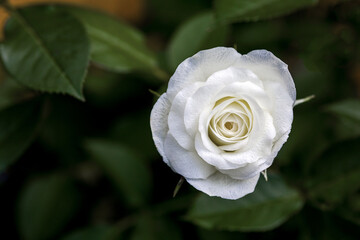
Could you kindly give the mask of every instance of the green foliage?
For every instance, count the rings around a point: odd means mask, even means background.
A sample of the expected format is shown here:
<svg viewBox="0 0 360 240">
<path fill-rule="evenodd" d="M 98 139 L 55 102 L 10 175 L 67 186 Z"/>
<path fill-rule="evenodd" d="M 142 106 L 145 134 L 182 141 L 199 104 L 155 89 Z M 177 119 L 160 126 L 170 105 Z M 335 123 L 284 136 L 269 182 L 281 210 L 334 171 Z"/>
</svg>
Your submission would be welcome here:
<svg viewBox="0 0 360 240">
<path fill-rule="evenodd" d="M 12 17 L 7 23 L 5 29 L 5 42 L 1 44 L 1 57 L 6 68 L 13 77 L 21 83 L 33 89 L 53 93 L 67 93 L 81 100 L 84 100 L 82 89 L 84 79 L 89 59 L 89 44 L 84 27 L 73 17 L 65 12 L 49 7 L 31 7 L 18 10 L 12 10 Z"/>
<path fill-rule="evenodd" d="M 111 70 L 121 72 L 129 72 L 135 70 L 155 71 L 157 67 L 157 61 L 153 54 L 146 46 L 144 37 L 140 31 L 116 19 L 104 14 L 89 10 L 74 8 L 69 8 L 68 11 L 78 18 L 85 26 L 91 42 L 91 59 L 95 62 Z"/>
<path fill-rule="evenodd" d="M 149 200 L 149 196 L 151 189 L 151 175 L 145 164 L 129 149 L 119 144 L 113 142 L 98 140 L 90 140 L 86 143 L 86 147 L 95 160 L 111 179 L 117 188 L 122 194 L 127 203 L 133 206 L 142 206 Z"/>
<path fill-rule="evenodd" d="M 246 0 L 215 0 L 215 7 L 216 16 L 219 22 L 224 22 L 228 23 L 231 22 L 254 21 L 272 18 L 288 14 L 292 12 L 307 6 L 317 3 L 317 0 L 299 0 L 295 1 L 291 0 L 254 0 L 250 1 Z"/>
<path fill-rule="evenodd" d="M 358 137 L 357 139 L 344 141 L 345 142 L 336 143 L 321 155 L 311 167 L 308 178 L 307 176 L 308 184 L 308 194 L 310 199 L 319 207 L 327 209 L 335 206 L 341 202 L 347 196 L 354 193 L 360 189 L 360 162 L 358 157 L 356 154 L 360 146 L 360 140 Z"/>
<path fill-rule="evenodd" d="M 358 124 L 359 127 L 360 125 L 360 110 L 359 112 L 360 106 L 360 100 L 358 99 L 348 99 L 350 100 L 345 100 L 328 106 L 328 110 L 332 112 L 341 117 L 344 117 L 355 123 L 353 124 Z"/>
<path fill-rule="evenodd" d="M 84 229 L 78 230 L 74 232 L 63 238 L 61 239 L 64 240 L 110 240 L 112 229 L 111 227 L 107 226 L 94 226 L 96 227 L 91 227 Z"/>
<path fill-rule="evenodd" d="M 140 217 L 135 228 L 129 239 L 134 240 L 167 240 L 169 239 L 180 240 L 182 239 L 180 230 L 178 226 L 171 221 L 171 220 L 146 214 L 141 216 Z"/>
<path fill-rule="evenodd" d="M 261 231 L 270 230 L 282 224 L 292 215 L 301 209 L 303 204 L 303 200 L 299 193 L 295 190 L 286 185 L 280 177 L 276 175 L 269 175 L 269 181 L 267 182 L 263 179 L 260 180 L 254 192 L 238 200 L 227 200 L 202 194 L 198 197 L 194 204 L 188 213 L 186 218 L 191 221 L 203 227 L 210 229 L 219 229 L 235 231 Z"/>
<path fill-rule="evenodd" d="M 14 104 L 22 100 L 22 96 L 28 93 L 25 88 L 16 82 L 11 79 L 4 79 L 0 84 L 0 110 L 1 110 Z"/>
<path fill-rule="evenodd" d="M 360 195 L 358 192 L 347 197 L 344 202 L 347 203 L 342 205 L 336 209 L 336 213 L 345 219 L 354 223 L 360 226 Z"/>
<path fill-rule="evenodd" d="M 141 149 L 141 152 L 137 153 L 145 160 L 150 160 L 159 155 L 158 154 L 155 148 L 154 150 L 150 127 L 148 123 L 149 122 L 148 117 L 150 115 L 150 111 L 138 111 L 121 117 L 115 121 L 112 129 L 110 129 L 110 134 L 112 138 L 131 148 L 134 150 Z M 139 136 L 141 136 L 141 141 L 139 141 Z"/>
<path fill-rule="evenodd" d="M 77 209 L 80 199 L 77 191 L 71 180 L 64 175 L 56 174 L 58 173 L 38 178 L 37 178 L 29 182 L 27 186 L 23 190 L 20 196 L 20 200 L 18 204 L 18 226 L 23 239 L 28 240 L 40 240 L 51 239 L 56 236 L 59 232 L 73 217 Z"/>
<path fill-rule="evenodd" d="M 8 165 L 12 163 L 22 155 L 22 154 L 29 146 L 34 139 L 36 131 L 41 123 L 41 118 L 43 114 L 43 105 L 39 99 L 36 99 L 31 101 L 26 102 L 15 105 L 0 111 L 0 127 L 1 131 L 0 136 L 0 172 L 4 171 Z"/>
<path fill-rule="evenodd" d="M 339 136 L 341 136 L 344 138 L 352 137 L 360 135 L 360 99 L 349 99 L 343 101 L 334 103 L 326 107 L 326 110 L 333 114 L 337 116 L 339 120 L 339 124 L 336 124 L 335 128 L 337 131 Z"/>
<path fill-rule="evenodd" d="M 168 54 L 169 66 L 173 72 L 179 64 L 188 57 L 193 55 L 200 50 L 206 49 L 214 47 L 223 45 L 229 32 L 229 26 L 224 26 L 216 25 L 214 17 L 212 12 L 206 12 L 192 18 L 183 24 L 177 31 L 173 37 L 169 45 L 168 50 Z"/>
</svg>

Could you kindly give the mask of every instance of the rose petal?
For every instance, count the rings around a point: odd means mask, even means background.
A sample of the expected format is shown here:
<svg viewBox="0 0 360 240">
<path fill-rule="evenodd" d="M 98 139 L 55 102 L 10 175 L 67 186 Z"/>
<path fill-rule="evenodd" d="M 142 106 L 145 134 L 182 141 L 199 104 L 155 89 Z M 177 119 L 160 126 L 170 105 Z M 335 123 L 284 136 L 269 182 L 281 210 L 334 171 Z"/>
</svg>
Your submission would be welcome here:
<svg viewBox="0 0 360 240">
<path fill-rule="evenodd" d="M 166 93 L 165 93 L 163 94 L 162 94 L 153 107 L 150 117 L 150 123 L 152 134 L 153 139 L 156 147 L 159 153 L 163 158 L 164 162 L 168 164 L 168 160 L 165 156 L 164 151 L 164 142 L 167 135 L 168 130 L 167 121 L 171 105 L 171 104 L 168 99 Z"/>
<path fill-rule="evenodd" d="M 227 97 L 234 97 L 241 98 L 245 100 L 249 98 L 253 99 L 262 109 L 271 110 L 273 107 L 273 103 L 271 99 L 265 91 L 261 88 L 252 82 L 250 81 L 246 81 L 244 82 L 235 82 L 224 87 L 218 93 L 214 98 L 218 100 Z"/>
<path fill-rule="evenodd" d="M 189 150 L 194 147 L 194 138 L 189 135 L 186 130 L 184 122 L 184 112 L 186 104 L 188 100 L 203 84 L 201 83 L 195 83 L 180 91 L 175 97 L 172 104 L 168 118 L 168 123 L 169 131 L 179 144 L 184 148 Z"/>
<path fill-rule="evenodd" d="M 166 157 L 169 161 L 169 165 L 173 170 L 186 178 L 203 179 L 207 178 L 209 176 L 214 173 L 216 169 L 212 166 L 208 164 L 202 159 L 197 155 L 195 151 L 188 151 L 180 146 L 171 134 L 168 134 L 165 140 L 164 147 Z"/>
<path fill-rule="evenodd" d="M 195 82 L 205 82 L 210 75 L 220 70 L 225 69 L 234 64 L 241 56 L 235 49 L 231 48 L 220 47 L 216 47 L 208 50 L 204 50 L 199 52 L 193 56 L 188 58 L 181 63 L 176 70 L 174 74 L 169 81 L 168 88 L 167 92 L 171 101 L 179 91 L 189 85 Z"/>
<path fill-rule="evenodd" d="M 252 130 L 245 145 L 241 143 L 232 145 L 235 147 L 239 147 L 239 151 L 229 152 L 223 151 L 210 140 L 207 127 L 209 120 L 205 118 L 208 115 L 206 111 L 200 116 L 199 125 L 199 135 L 195 139 L 195 147 L 198 153 L 205 161 L 219 169 L 234 169 L 256 161 L 260 158 L 268 157 L 271 153 L 274 139 L 276 133 L 273 124 L 272 118 L 267 111 L 263 111 L 251 97 L 244 95 L 244 99 L 249 103 L 254 115 L 254 121 Z"/>
<path fill-rule="evenodd" d="M 218 172 L 205 179 L 186 179 L 189 183 L 197 189 L 204 192 L 210 196 L 215 196 L 227 199 L 237 199 L 242 197 L 254 191 L 256 185 L 259 178 L 260 174 L 248 179 L 240 180 L 233 179 L 219 172 Z"/>
<path fill-rule="evenodd" d="M 213 108 L 215 101 L 214 97 L 224 86 L 220 84 L 211 84 L 209 85 L 205 85 L 199 88 L 188 100 L 185 107 L 184 116 L 184 121 L 186 130 L 190 136 L 195 137 L 198 130 L 199 120 L 200 115 L 203 111 L 207 111 Z"/>
<path fill-rule="evenodd" d="M 290 129 L 293 119 L 293 105 L 296 99 L 296 89 L 292 78 L 285 63 L 268 51 L 264 50 L 256 50 L 244 55 L 243 55 L 235 65 L 239 67 L 248 69 L 255 73 L 262 82 L 263 82 L 265 90 L 273 101 L 273 108 L 271 112 L 277 133 L 275 140 L 279 139 L 280 137 Z"/>
<path fill-rule="evenodd" d="M 241 164 L 232 162 L 225 160 L 223 156 L 221 154 L 223 151 L 218 148 L 217 147 L 217 151 L 210 151 L 205 147 L 201 137 L 199 132 L 195 138 L 195 148 L 198 155 L 205 161 L 209 164 L 217 168 L 218 169 L 233 169 L 247 165 L 245 164 Z"/>
<path fill-rule="evenodd" d="M 230 67 L 227 68 L 223 70 L 218 71 L 214 73 L 210 76 L 209 77 L 206 82 L 208 84 L 218 84 L 220 83 L 224 85 L 229 85 L 235 82 L 250 82 L 254 84 L 263 89 L 263 85 L 262 81 L 258 78 L 256 74 L 251 71 L 247 69 L 230 66 Z"/>
<path fill-rule="evenodd" d="M 268 157 L 263 159 L 259 159 L 256 161 L 252 163 L 250 163 L 245 166 L 234 169 L 226 169 L 228 170 L 219 169 L 219 171 L 226 175 L 230 176 L 231 178 L 241 180 L 251 178 L 258 174 L 264 170 L 269 167 L 268 163 L 272 162 L 273 158 L 271 161 Z"/>
<path fill-rule="evenodd" d="M 286 87 L 286 91 L 294 102 L 295 102 L 296 98 L 296 92 L 295 85 L 292 78 L 290 73 L 289 73 L 287 64 L 286 64 L 278 58 L 272 53 L 266 50 L 254 50 L 245 55 L 242 55 L 240 59 L 235 65 L 235 66 L 251 70 L 253 72 L 260 78 L 266 89 L 266 85 L 270 85 L 276 82 L 282 83 L 280 84 Z"/>
<path fill-rule="evenodd" d="M 251 163 L 256 161 L 261 158 L 269 157 L 272 151 L 273 143 L 276 134 L 271 115 L 268 112 L 264 111 L 259 113 L 259 115 L 253 117 L 256 118 L 260 118 L 260 120 L 254 120 L 254 124 L 252 132 L 249 136 L 248 147 L 247 149 L 241 149 L 237 151 L 233 152 L 225 152 L 221 153 L 225 160 L 235 163 L 240 163 L 238 164 L 247 163 Z"/>
</svg>

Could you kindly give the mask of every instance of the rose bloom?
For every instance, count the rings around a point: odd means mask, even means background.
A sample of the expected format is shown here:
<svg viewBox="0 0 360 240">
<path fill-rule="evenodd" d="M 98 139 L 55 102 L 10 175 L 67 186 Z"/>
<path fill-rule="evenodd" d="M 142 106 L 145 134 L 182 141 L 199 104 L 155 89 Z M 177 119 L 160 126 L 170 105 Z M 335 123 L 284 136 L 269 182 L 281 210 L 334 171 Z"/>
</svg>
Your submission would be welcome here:
<svg viewBox="0 0 360 240">
<path fill-rule="evenodd" d="M 267 50 L 256 50 L 242 56 L 233 48 L 218 47 L 212 49 L 201 51 L 181 63 L 176 70 L 169 82 L 167 91 L 158 99 L 152 110 L 150 120 L 153 138 L 156 146 L 164 161 L 171 169 L 184 177 L 195 188 L 211 196 L 217 196 L 227 199 L 238 199 L 249 193 L 253 192 L 261 172 L 267 169 L 272 163 L 278 152 L 288 137 L 293 119 L 293 108 L 296 98 L 296 92 L 293 80 L 288 70 L 287 65 Z"/>
</svg>

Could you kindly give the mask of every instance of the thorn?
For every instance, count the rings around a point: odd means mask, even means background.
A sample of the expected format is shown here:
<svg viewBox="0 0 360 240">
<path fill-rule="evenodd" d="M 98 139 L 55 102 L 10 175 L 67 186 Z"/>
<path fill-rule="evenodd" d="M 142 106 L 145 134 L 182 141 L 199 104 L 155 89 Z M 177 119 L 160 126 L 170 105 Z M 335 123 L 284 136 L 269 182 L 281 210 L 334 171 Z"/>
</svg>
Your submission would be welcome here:
<svg viewBox="0 0 360 240">
<path fill-rule="evenodd" d="M 148 89 L 150 93 L 151 93 L 157 97 L 160 97 L 162 95 L 157 92 L 151 89 Z"/>
<path fill-rule="evenodd" d="M 294 107 L 298 105 L 309 101 L 314 98 L 315 98 L 315 95 L 311 95 L 309 96 L 301 99 L 297 99 L 294 104 Z"/>
<path fill-rule="evenodd" d="M 185 179 L 183 178 L 185 177 L 181 177 L 176 186 L 173 193 L 173 197 L 175 197 L 180 189 L 182 185 L 183 184 Z"/>
<path fill-rule="evenodd" d="M 264 177 L 265 181 L 268 181 L 267 170 L 266 168 L 265 170 L 261 172 Z"/>
</svg>

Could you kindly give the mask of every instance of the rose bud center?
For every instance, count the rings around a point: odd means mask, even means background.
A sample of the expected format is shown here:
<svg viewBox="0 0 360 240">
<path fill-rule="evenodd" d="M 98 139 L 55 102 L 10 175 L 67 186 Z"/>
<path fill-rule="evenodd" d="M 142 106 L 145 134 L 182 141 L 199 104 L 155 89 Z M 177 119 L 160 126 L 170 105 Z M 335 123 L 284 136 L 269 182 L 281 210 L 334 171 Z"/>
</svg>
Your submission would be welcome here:
<svg viewBox="0 0 360 240">
<path fill-rule="evenodd" d="M 210 120 L 208 128 L 209 136 L 213 143 L 218 146 L 222 149 L 226 151 L 234 151 L 238 149 L 233 145 L 235 144 L 239 147 L 239 142 L 246 140 L 250 133 L 252 129 L 253 121 L 253 115 L 250 107 L 246 100 L 239 98 L 231 97 L 227 97 L 221 99 L 216 102 L 214 106 L 210 115 Z M 229 145 L 233 146 L 236 148 L 231 148 Z"/>
</svg>

